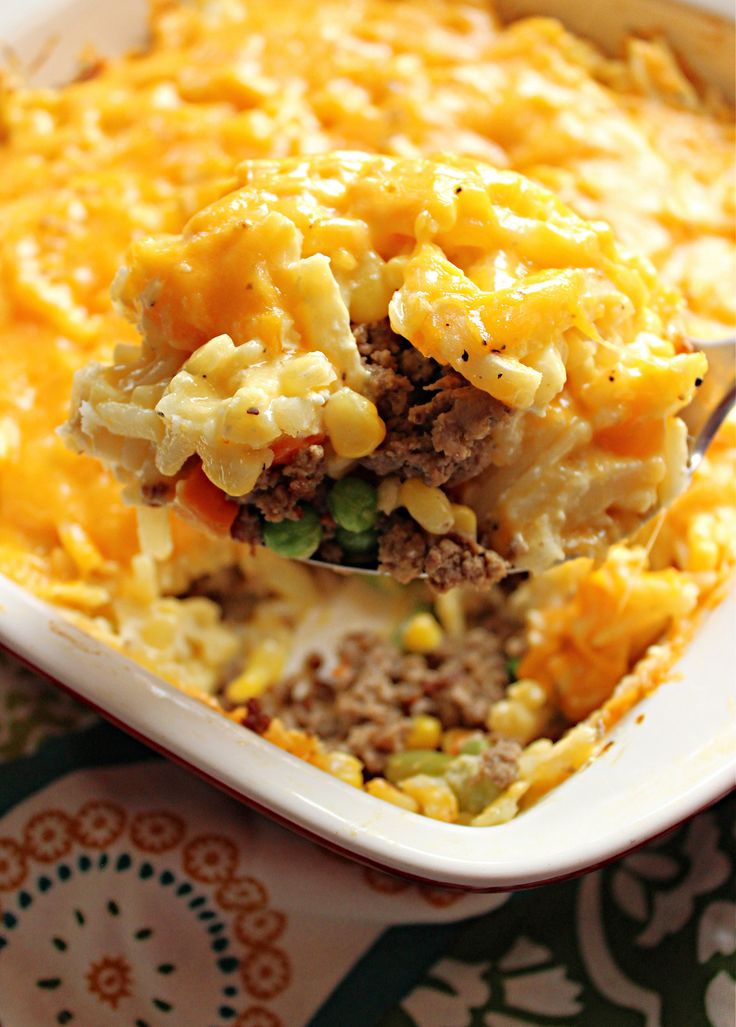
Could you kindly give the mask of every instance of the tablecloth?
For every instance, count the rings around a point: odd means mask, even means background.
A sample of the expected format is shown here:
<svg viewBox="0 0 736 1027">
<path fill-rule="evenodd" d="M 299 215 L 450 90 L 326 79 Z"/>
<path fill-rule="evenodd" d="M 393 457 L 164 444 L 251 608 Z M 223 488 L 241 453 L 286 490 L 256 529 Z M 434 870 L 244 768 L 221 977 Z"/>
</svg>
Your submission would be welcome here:
<svg viewBox="0 0 736 1027">
<path fill-rule="evenodd" d="M 340 859 L 274 825 L 153 754 L 14 662 L 0 658 L 0 1027 L 160 1027 L 520 1027 L 539 1024 L 632 1027 L 732 1027 L 736 1021 L 736 802 L 729 798 L 648 847 L 576 880 L 508 895 L 469 895 L 414 885 Z"/>
</svg>

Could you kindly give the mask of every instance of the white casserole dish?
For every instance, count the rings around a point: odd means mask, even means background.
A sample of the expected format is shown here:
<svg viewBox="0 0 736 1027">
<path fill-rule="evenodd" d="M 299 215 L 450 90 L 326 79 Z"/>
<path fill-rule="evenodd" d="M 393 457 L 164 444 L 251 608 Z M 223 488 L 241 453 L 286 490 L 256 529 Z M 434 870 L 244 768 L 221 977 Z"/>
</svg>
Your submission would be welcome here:
<svg viewBox="0 0 736 1027">
<path fill-rule="evenodd" d="M 736 690 L 732 668 L 736 665 L 736 589 L 706 620 L 667 684 L 629 714 L 611 734 L 613 744 L 592 764 L 517 819 L 496 828 L 475 829 L 430 821 L 373 799 L 293 757 L 234 724 L 122 656 L 70 626 L 63 616 L 0 576 L 0 643 L 125 729 L 237 797 L 341 853 L 424 880 L 476 890 L 502 890 L 554 880 L 600 865 L 666 830 L 726 793 L 736 782 Z M 605 42 L 631 27 L 661 30 L 697 72 L 727 89 L 732 85 L 733 38 L 711 16 L 656 0 L 590 6 L 573 0 L 507 0 L 500 7 L 512 13 L 536 11 L 560 15 L 570 27 Z M 46 80 L 63 81 L 83 43 L 91 41 L 104 53 L 121 52 L 142 40 L 144 0 L 106 5 L 97 0 L 26 0 L 25 5 L 0 8 L 0 37 L 26 59 L 40 50 L 46 38 L 58 36 L 59 42 L 44 70 Z M 728 15 L 725 0 L 710 0 L 700 6 Z"/>
</svg>

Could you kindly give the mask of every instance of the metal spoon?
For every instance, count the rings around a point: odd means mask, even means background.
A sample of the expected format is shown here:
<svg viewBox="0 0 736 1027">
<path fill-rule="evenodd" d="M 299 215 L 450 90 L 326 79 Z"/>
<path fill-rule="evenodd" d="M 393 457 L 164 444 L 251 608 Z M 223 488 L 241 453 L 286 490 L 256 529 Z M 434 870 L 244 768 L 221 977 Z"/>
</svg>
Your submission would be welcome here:
<svg viewBox="0 0 736 1027">
<path fill-rule="evenodd" d="M 708 371 L 702 385 L 697 390 L 692 402 L 679 413 L 688 428 L 689 438 L 689 459 L 686 474 L 689 481 L 720 426 L 736 403 L 736 334 L 722 339 L 710 341 L 690 340 L 693 349 L 706 353 L 708 360 Z M 374 566 L 356 566 L 332 563 L 315 558 L 307 558 L 300 562 L 346 574 L 354 573 L 380 575 L 385 574 Z M 651 513 L 652 517 L 661 511 L 661 507 Z"/>
<path fill-rule="evenodd" d="M 710 341 L 691 340 L 693 347 L 706 354 L 708 361 L 708 371 L 702 384 L 692 401 L 679 415 L 687 425 L 690 439 L 690 457 L 688 465 L 688 479 L 692 476 L 717 431 L 736 402 L 736 334 L 720 340 Z"/>
</svg>

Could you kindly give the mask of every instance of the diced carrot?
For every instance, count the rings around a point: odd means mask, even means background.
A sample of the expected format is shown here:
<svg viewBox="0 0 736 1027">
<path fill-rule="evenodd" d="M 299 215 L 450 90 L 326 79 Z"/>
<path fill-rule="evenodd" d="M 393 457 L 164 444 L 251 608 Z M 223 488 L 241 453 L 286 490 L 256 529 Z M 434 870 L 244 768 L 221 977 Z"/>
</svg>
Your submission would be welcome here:
<svg viewBox="0 0 736 1027">
<path fill-rule="evenodd" d="M 179 489 L 178 496 L 184 506 L 196 515 L 197 519 L 216 534 L 228 534 L 238 511 L 238 505 L 227 500 L 225 494 L 207 478 L 201 466 L 198 466 L 186 479 Z"/>
<path fill-rule="evenodd" d="M 300 437 L 282 436 L 269 445 L 274 455 L 273 464 L 277 466 L 290 463 L 302 449 L 310 445 L 321 443 L 324 439 L 324 435 L 314 435 L 306 437 Z"/>
</svg>

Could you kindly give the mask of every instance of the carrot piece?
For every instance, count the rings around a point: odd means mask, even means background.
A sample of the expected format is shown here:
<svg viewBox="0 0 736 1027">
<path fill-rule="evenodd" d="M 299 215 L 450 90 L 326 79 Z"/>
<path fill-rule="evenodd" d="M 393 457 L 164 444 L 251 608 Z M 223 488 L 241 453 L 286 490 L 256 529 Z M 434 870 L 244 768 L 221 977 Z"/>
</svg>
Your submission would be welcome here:
<svg viewBox="0 0 736 1027">
<path fill-rule="evenodd" d="M 302 449 L 310 445 L 320 443 L 324 440 L 324 435 L 312 435 L 314 436 L 302 437 L 281 436 L 268 446 L 272 451 L 274 455 L 272 465 L 279 466 L 291 462 Z"/>
<path fill-rule="evenodd" d="M 207 478 L 201 466 L 198 466 L 179 487 L 178 496 L 183 506 L 196 515 L 197 519 L 216 534 L 228 534 L 238 511 L 238 505 L 227 500 L 225 494 Z"/>
</svg>

